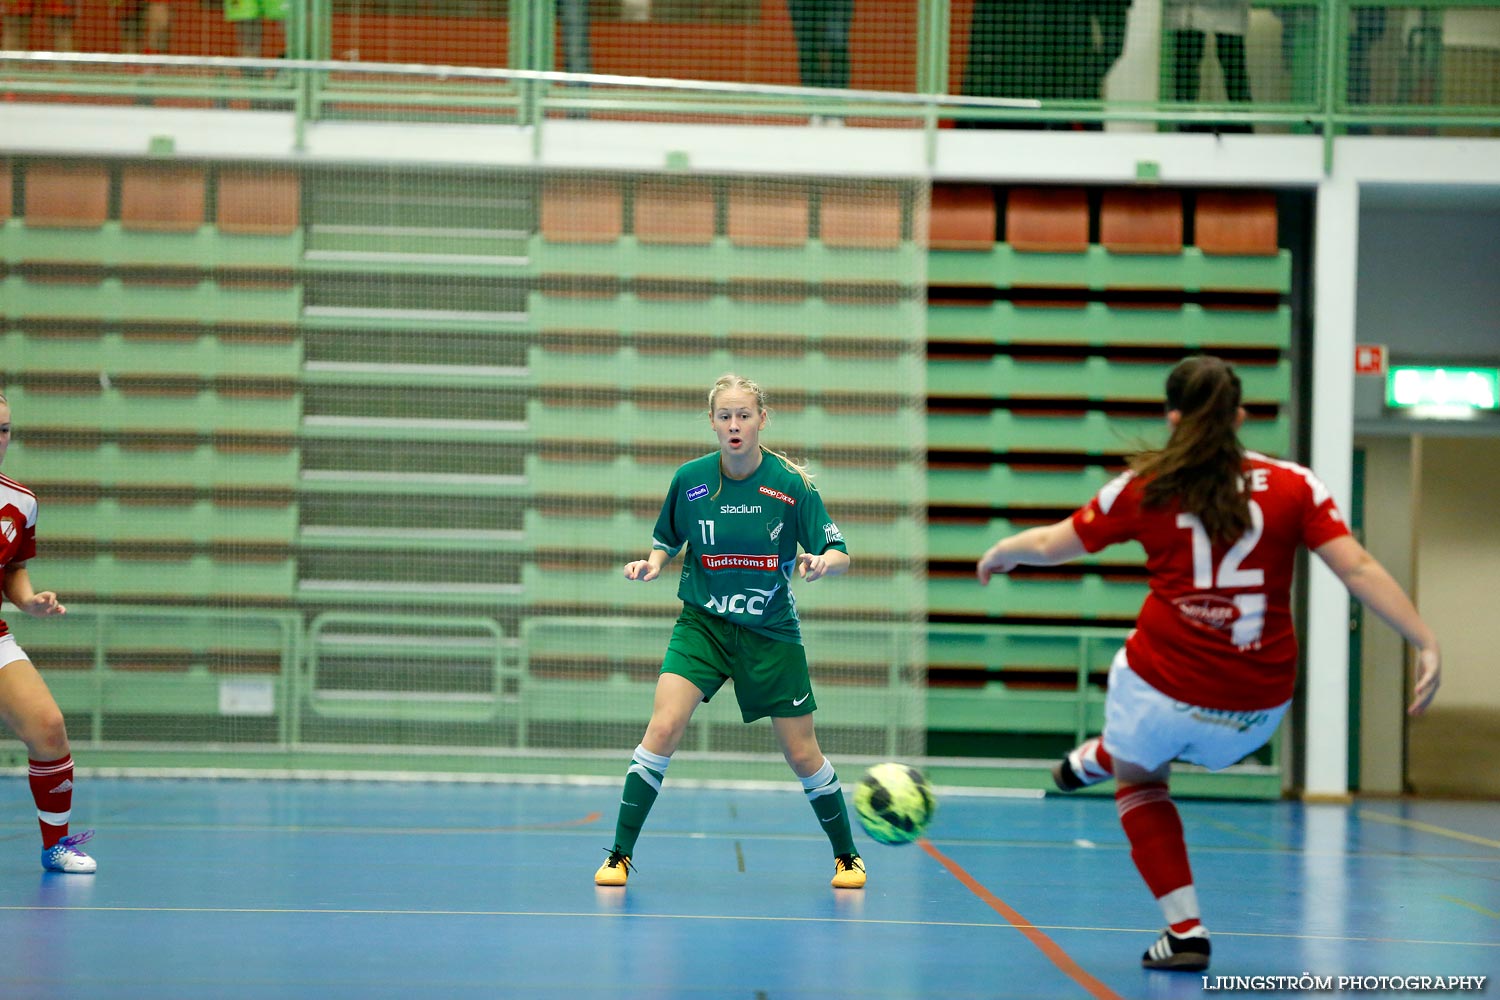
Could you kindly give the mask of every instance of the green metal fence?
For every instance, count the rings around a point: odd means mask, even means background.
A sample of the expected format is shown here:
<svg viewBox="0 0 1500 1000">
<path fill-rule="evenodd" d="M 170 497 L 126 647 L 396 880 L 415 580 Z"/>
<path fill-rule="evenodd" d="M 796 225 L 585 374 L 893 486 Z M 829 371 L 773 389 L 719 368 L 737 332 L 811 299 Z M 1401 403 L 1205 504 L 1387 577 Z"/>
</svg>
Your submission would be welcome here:
<svg viewBox="0 0 1500 1000">
<path fill-rule="evenodd" d="M 560 26 L 555 0 L 433 5 L 443 16 L 418 16 L 396 1 L 351 5 L 338 0 L 304 0 L 278 36 L 276 58 L 237 56 L 215 24 L 185 24 L 171 55 L 119 54 L 112 34 L 95 32 L 91 51 L 10 53 L 0 63 L 0 89 L 14 98 L 64 97 L 68 99 L 291 109 L 301 132 L 308 122 L 335 120 L 484 120 L 534 126 L 586 115 L 781 122 L 852 119 L 863 125 L 1093 128 L 1101 126 L 1311 132 L 1329 135 L 1375 130 L 1422 134 L 1493 134 L 1500 124 L 1500 3 L 1495 0 L 1408 0 L 1374 3 L 1255 0 L 1241 34 L 1201 31 L 1184 62 L 1185 38 L 1173 6 L 1128 5 L 1131 31 L 1115 48 L 1097 51 L 1100 24 L 1082 24 L 1092 43 L 1058 35 L 1040 22 L 986 20 L 994 5 L 924 0 L 915 7 L 872 1 L 855 5 L 844 57 L 854 68 L 835 85 L 796 68 L 781 0 L 745 4 L 743 18 L 632 21 L 607 4 L 586 5 L 594 20 Z M 1227 61 L 1229 42 L 1240 37 L 1248 69 Z M 399 45 L 388 37 L 430 34 L 427 44 Z M 1052 80 L 1054 66 L 1072 61 L 1079 72 Z M 697 62 L 674 57 L 693 46 L 708 48 Z M 1199 75 L 1204 86 L 1181 87 L 1183 75 Z M 1233 82 L 1248 72 L 1248 91 Z"/>
<path fill-rule="evenodd" d="M 65 714 L 79 755 L 93 766 L 269 768 L 517 773 L 555 772 L 614 774 L 618 763 L 608 747 L 558 746 L 547 738 L 548 726 L 576 729 L 580 719 L 636 727 L 649 711 L 653 683 L 629 672 L 632 661 L 657 657 L 666 621 L 544 617 L 527 623 L 519 640 L 505 635 L 491 618 L 326 614 L 308 620 L 295 612 L 102 605 L 72 605 L 67 616 L 26 629 L 26 649 L 36 659 Z M 880 698 L 847 699 L 830 682 L 820 728 L 867 728 L 888 756 L 900 754 L 912 698 L 925 698 L 928 726 L 934 732 L 1028 732 L 1075 742 L 1102 728 L 1103 676 L 1125 630 L 1026 626 L 932 625 L 925 640 L 934 663 L 972 659 L 1025 663 L 1027 667 L 977 688 L 916 687 L 894 666 L 910 658 L 908 630 L 850 623 L 810 626 L 807 640 L 831 651 L 861 644 L 892 665 L 886 676 L 862 678 L 886 693 Z M 726 761 L 738 748 L 730 740 L 743 731 L 731 698 L 718 700 L 696 716 L 685 745 L 718 776 L 782 778 L 780 761 Z M 1280 739 L 1255 759 L 1216 776 L 1184 771 L 1186 792 L 1270 797 L 1280 792 Z M 937 758 L 934 773 L 952 783 L 1044 787 L 1047 774 L 1031 760 Z M 378 659 L 422 665 L 401 690 L 371 691 L 367 682 L 341 684 L 341 670 L 355 662 L 363 676 Z M 594 632 L 607 635 L 612 658 L 587 677 L 577 672 L 578 650 L 593 649 Z M 1070 675 L 1072 690 L 1029 684 L 1026 674 Z M 448 736 L 398 748 L 415 725 Z M 364 742 L 349 746 L 341 718 L 358 727 Z M 569 663 L 572 677 L 553 669 Z"/>
</svg>

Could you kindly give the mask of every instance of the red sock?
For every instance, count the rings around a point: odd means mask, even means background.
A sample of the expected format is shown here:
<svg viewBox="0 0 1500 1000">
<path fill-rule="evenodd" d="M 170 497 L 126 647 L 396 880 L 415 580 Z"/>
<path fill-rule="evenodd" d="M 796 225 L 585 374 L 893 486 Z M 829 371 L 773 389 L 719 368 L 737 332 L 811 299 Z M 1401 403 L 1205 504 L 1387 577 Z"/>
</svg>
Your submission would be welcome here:
<svg viewBox="0 0 1500 1000">
<path fill-rule="evenodd" d="M 1094 749 L 1094 758 L 1100 768 L 1110 774 L 1114 773 L 1113 759 L 1105 747 L 1101 737 L 1096 742 Z"/>
<path fill-rule="evenodd" d="M 1180 817 L 1165 782 L 1122 786 L 1116 790 L 1116 801 L 1122 827 L 1131 845 L 1132 859 L 1152 894 L 1161 902 L 1173 931 L 1180 934 L 1200 924 L 1191 871 Z"/>
<path fill-rule="evenodd" d="M 45 762 L 29 760 L 29 782 L 36 805 L 44 848 L 50 848 L 67 835 L 72 800 L 74 766 L 72 756 L 68 755 L 58 760 Z"/>
</svg>

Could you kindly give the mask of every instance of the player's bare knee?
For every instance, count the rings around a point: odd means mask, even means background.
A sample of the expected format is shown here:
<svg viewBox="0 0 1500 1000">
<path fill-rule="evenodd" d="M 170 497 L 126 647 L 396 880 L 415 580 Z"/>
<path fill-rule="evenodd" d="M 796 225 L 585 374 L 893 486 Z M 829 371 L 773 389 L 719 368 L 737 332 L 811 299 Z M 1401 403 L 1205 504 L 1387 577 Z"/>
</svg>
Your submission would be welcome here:
<svg viewBox="0 0 1500 1000">
<path fill-rule="evenodd" d="M 653 717 L 648 724 L 642 743 L 647 750 L 669 757 L 676 749 L 685 730 L 685 724 L 670 720 L 660 720 Z"/>
<path fill-rule="evenodd" d="M 69 747 L 64 718 L 59 710 L 51 708 L 26 721 L 19 735 L 34 760 L 55 760 L 69 754 Z"/>
<path fill-rule="evenodd" d="M 794 772 L 800 776 L 811 775 L 821 768 L 825 757 L 815 743 L 809 747 L 787 748 L 784 752 L 785 759 Z"/>
</svg>

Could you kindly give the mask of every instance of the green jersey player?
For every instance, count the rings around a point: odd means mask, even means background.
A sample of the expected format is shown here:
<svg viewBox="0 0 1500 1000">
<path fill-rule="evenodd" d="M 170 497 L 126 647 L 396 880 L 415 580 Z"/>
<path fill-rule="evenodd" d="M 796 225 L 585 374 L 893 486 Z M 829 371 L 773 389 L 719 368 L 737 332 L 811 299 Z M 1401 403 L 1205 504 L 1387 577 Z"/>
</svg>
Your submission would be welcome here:
<svg viewBox="0 0 1500 1000">
<path fill-rule="evenodd" d="M 783 754 L 800 781 L 836 856 L 832 886 L 857 890 L 865 885 L 865 866 L 856 851 L 839 779 L 817 743 L 812 715 L 816 707 L 790 583 L 795 576 L 807 583 L 846 572 L 850 564 L 845 543 L 804 468 L 759 443 L 768 415 L 764 391 L 753 381 L 728 373 L 717 380 L 708 395 L 710 424 L 720 443 L 717 451 L 682 465 L 675 474 L 654 529 L 650 555 L 624 565 L 626 580 L 652 582 L 680 551 L 684 560 L 677 593 L 684 603 L 663 659 L 650 720 L 626 774 L 613 847 L 594 878 L 598 885 L 624 886 L 639 833 L 659 792 L 665 772 L 695 710 L 731 679 L 744 722 L 769 716 Z"/>
</svg>

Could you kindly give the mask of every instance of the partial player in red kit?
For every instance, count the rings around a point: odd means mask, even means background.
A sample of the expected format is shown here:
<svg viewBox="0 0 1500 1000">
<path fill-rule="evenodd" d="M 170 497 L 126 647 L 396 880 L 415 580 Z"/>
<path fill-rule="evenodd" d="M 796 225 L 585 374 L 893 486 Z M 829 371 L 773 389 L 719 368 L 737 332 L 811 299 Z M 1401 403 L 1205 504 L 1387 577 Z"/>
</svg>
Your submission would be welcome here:
<svg viewBox="0 0 1500 1000">
<path fill-rule="evenodd" d="M 1063 521 L 1019 533 L 994 544 L 976 564 L 979 582 L 1022 565 L 1054 566 L 1121 541 L 1138 540 L 1146 550 L 1150 590 L 1132 631 L 1110 667 L 1104 733 L 1070 752 L 1052 771 L 1057 787 L 1068 792 L 1115 777 L 1117 808 L 1134 860 L 1169 925 L 1141 958 L 1145 968 L 1199 971 L 1209 966 L 1211 944 L 1200 915 L 1180 819 L 1167 787 L 1173 759 L 1221 770 L 1257 750 L 1271 738 L 1291 702 L 1299 654 L 1289 604 L 1296 553 L 1304 546 L 1323 560 L 1355 596 L 1417 648 L 1417 668 L 1411 714 L 1424 712 L 1440 684 L 1440 656 L 1436 638 L 1398 584 L 1350 533 L 1324 484 L 1306 467 L 1245 451 L 1237 436 L 1244 417 L 1240 381 L 1230 366 L 1214 357 L 1194 357 L 1177 364 L 1166 381 L 1167 419 L 1173 433 L 1163 449 L 1135 456 L 1129 470 L 1106 485 L 1091 502 Z"/>
<path fill-rule="evenodd" d="M 69 874 L 93 874 L 96 870 L 95 860 L 77 848 L 91 837 L 91 832 L 69 836 L 68 829 L 72 803 L 74 768 L 63 717 L 41 676 L 10 632 L 5 622 L 0 619 L 0 721 L 27 746 L 29 758 L 29 782 L 36 806 L 43 844 L 41 862 L 44 869 Z M 39 619 L 67 612 L 53 591 L 34 591 L 25 563 L 36 554 L 35 533 L 38 506 L 36 496 L 17 482 L 0 474 L 0 566 L 4 596 L 18 609 Z M 4 396 L 0 394 L 0 462 L 4 458 L 11 439 L 11 412 Z"/>
</svg>

